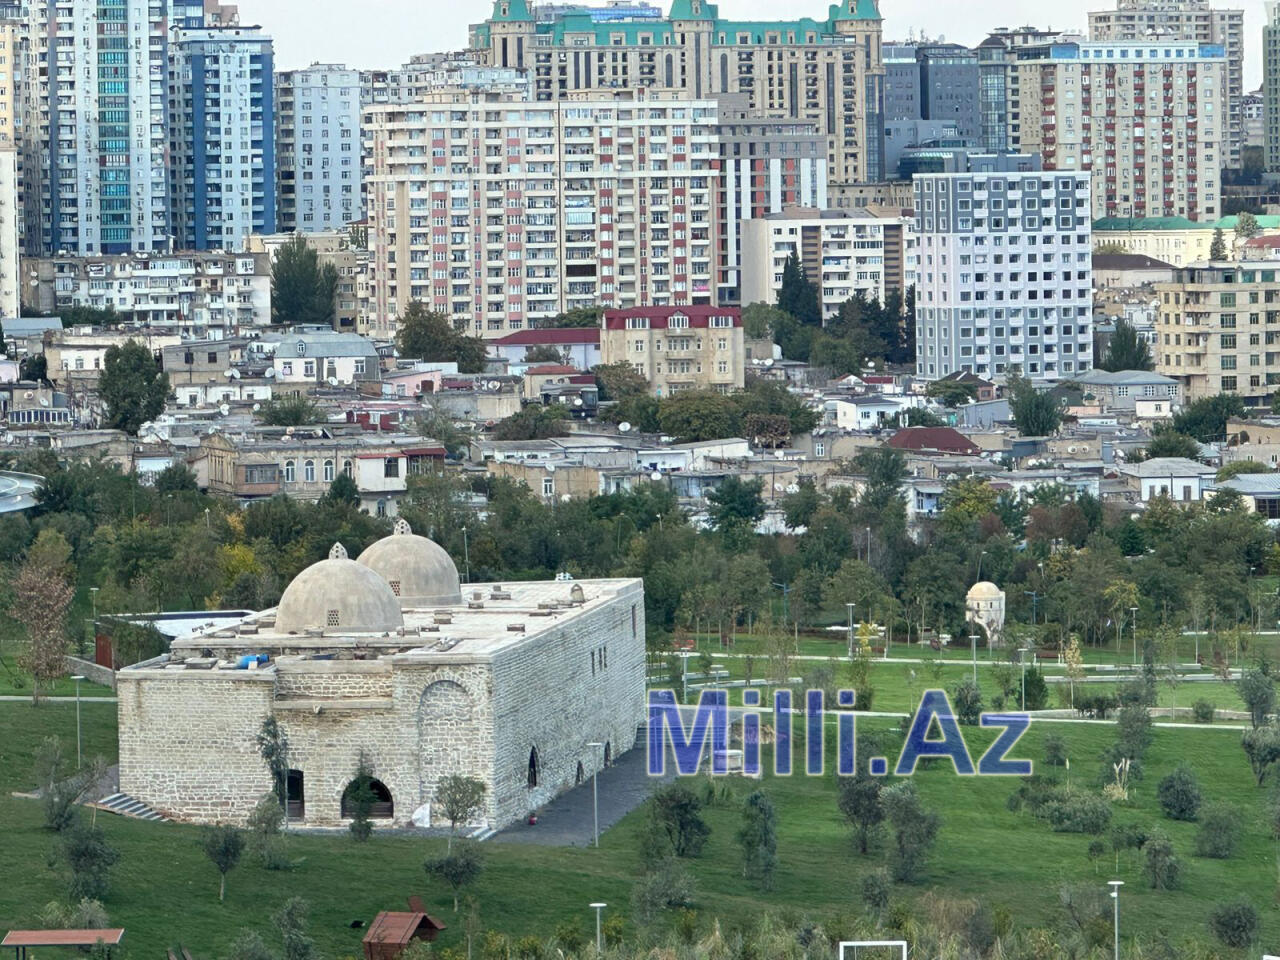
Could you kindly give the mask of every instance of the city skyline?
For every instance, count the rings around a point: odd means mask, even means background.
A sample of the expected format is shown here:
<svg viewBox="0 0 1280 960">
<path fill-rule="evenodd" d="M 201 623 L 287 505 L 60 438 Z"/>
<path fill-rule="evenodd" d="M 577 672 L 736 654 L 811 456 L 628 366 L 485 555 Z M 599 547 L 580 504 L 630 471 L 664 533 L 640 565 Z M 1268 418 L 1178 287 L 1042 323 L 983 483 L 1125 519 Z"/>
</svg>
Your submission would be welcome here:
<svg viewBox="0 0 1280 960">
<path fill-rule="evenodd" d="M 466 48 L 468 24 L 481 22 L 491 14 L 491 0 L 469 0 L 431 10 L 429 35 L 405 29 L 387 30 L 388 24 L 408 25 L 424 19 L 421 4 L 407 0 L 377 0 L 377 14 L 346 22 L 342 31 L 332 30 L 332 24 L 345 16 L 347 6 L 339 0 L 240 0 L 241 22 L 261 24 L 275 41 L 278 69 L 298 69 L 316 62 L 333 62 L 363 68 L 399 66 L 413 54 Z M 1087 32 L 1087 12 L 1114 7 L 1114 0 L 1070 0 L 1056 5 L 1048 18 L 1029 17 L 1018 0 L 991 0 L 982 7 L 982 16 L 974 17 L 972 7 L 940 7 L 925 0 L 882 0 L 880 4 L 886 40 L 903 40 L 910 33 L 976 46 L 996 27 L 1030 25 Z M 1255 90 L 1262 84 L 1261 37 L 1264 0 L 1240 0 L 1225 5 L 1245 10 L 1245 33 L 1258 39 L 1245 47 L 1244 79 L 1246 90 Z M 783 15 L 823 16 L 828 4 L 822 0 L 783 9 L 773 0 L 719 0 L 722 14 L 747 19 L 773 19 Z M 671 0 L 653 0 L 666 11 Z"/>
</svg>

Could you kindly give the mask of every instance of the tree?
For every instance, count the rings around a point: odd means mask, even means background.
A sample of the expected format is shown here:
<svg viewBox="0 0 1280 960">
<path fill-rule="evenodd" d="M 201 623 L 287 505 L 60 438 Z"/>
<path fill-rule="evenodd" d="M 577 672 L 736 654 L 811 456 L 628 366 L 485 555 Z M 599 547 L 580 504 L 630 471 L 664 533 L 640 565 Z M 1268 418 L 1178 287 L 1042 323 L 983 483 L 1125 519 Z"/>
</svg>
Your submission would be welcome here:
<svg viewBox="0 0 1280 960">
<path fill-rule="evenodd" d="M 263 866 L 269 869 L 280 869 L 287 866 L 281 848 L 280 834 L 284 819 L 282 806 L 274 794 L 268 793 L 261 797 L 248 818 L 247 825 L 257 854 Z"/>
<path fill-rule="evenodd" d="M 486 790 L 485 784 L 478 779 L 455 774 L 443 777 L 437 787 L 435 798 L 445 818 L 450 822 L 451 832 L 449 843 L 451 849 L 453 836 L 460 824 L 465 824 L 479 812 L 482 806 Z"/>
<path fill-rule="evenodd" d="M 676 857 L 695 857 L 699 855 L 711 831 L 701 816 L 701 802 L 689 788 L 676 781 L 655 791 L 651 798 L 651 814 L 657 827 L 666 837 Z"/>
<path fill-rule="evenodd" d="M 963 725 L 977 725 L 982 711 L 983 702 L 981 692 L 976 682 L 970 677 L 966 677 L 959 682 L 953 691 L 952 698 L 957 720 Z"/>
<path fill-rule="evenodd" d="M 558 349 L 552 344 L 537 344 L 526 349 L 523 362 L 527 364 L 562 364 L 566 362 L 565 354 Z"/>
<path fill-rule="evenodd" d="M 12 582 L 14 601 L 8 613 L 24 627 L 18 665 L 32 676 L 32 704 L 38 706 L 42 686 L 65 674 L 67 649 L 66 616 L 74 592 L 65 575 L 70 548 L 65 539 L 55 530 L 46 527 L 35 540 Z"/>
<path fill-rule="evenodd" d="M 460 841 L 449 850 L 444 857 L 428 859 L 423 866 L 428 874 L 446 883 L 452 890 L 454 902 L 454 913 L 458 910 L 460 892 L 478 879 L 483 869 L 484 863 L 478 846 L 472 841 Z"/>
<path fill-rule="evenodd" d="M 744 480 L 736 475 L 729 475 L 708 496 L 708 516 L 713 527 L 718 530 L 741 527 L 752 527 L 765 515 L 765 505 L 761 496 L 761 483 L 757 480 Z"/>
<path fill-rule="evenodd" d="M 1175 431 L 1189 435 L 1202 443 L 1219 442 L 1226 438 L 1227 423 L 1230 418 L 1243 416 L 1244 408 L 1243 398 L 1237 395 L 1219 394 L 1195 400 L 1173 417 L 1172 427 Z"/>
<path fill-rule="evenodd" d="M 634 365 L 625 361 L 621 361 L 610 364 L 599 364 L 591 370 L 595 376 L 600 395 L 599 399 L 603 401 L 618 401 L 647 394 L 649 389 L 649 383 L 646 377 L 638 371 Z"/>
<path fill-rule="evenodd" d="M 40 383 L 48 383 L 47 368 L 47 359 L 43 353 L 29 354 L 21 359 L 19 365 L 19 380 Z"/>
<path fill-rule="evenodd" d="M 841 812 L 852 827 L 859 851 L 863 855 L 867 854 L 871 842 L 885 818 L 885 809 L 882 795 L 883 789 L 882 780 L 860 770 L 855 776 L 839 778 L 837 803 Z"/>
<path fill-rule="evenodd" d="M 371 812 L 377 798 L 372 788 L 373 772 L 365 752 L 361 749 L 352 782 L 348 786 L 343 799 L 351 811 L 350 833 L 357 842 L 366 842 L 372 834 Z"/>
<path fill-rule="evenodd" d="M 1257 941 L 1261 925 L 1258 911 L 1246 897 L 1241 896 L 1233 900 L 1221 902 L 1214 907 L 1208 918 L 1208 926 L 1213 935 L 1227 947 L 1241 949 L 1251 947 Z"/>
<path fill-rule="evenodd" d="M 309 903 L 301 897 L 293 896 L 271 918 L 281 936 L 283 943 L 283 960 L 313 960 L 315 953 L 313 940 L 306 934 L 306 926 L 309 909 Z"/>
<path fill-rule="evenodd" d="M 321 422 L 322 416 L 318 405 L 305 396 L 299 395 L 274 398 L 263 405 L 257 416 L 264 425 L 285 427 L 309 425 Z"/>
<path fill-rule="evenodd" d="M 559 314 L 548 320 L 542 320 L 537 323 L 538 328 L 543 329 L 555 328 L 560 329 L 599 328 L 604 308 L 598 307 L 576 307 Z"/>
<path fill-rule="evenodd" d="M 1146 456 L 1151 459 L 1170 457 L 1193 459 L 1199 456 L 1199 446 L 1195 439 L 1177 431 L 1167 425 L 1161 425 L 1152 430 L 1152 437 L 1146 448 Z"/>
<path fill-rule="evenodd" d="M 1195 820 L 1203 799 L 1198 780 L 1193 771 L 1185 765 L 1180 765 L 1161 780 L 1157 789 L 1157 796 L 1165 815 L 1171 819 L 1189 821 Z"/>
<path fill-rule="evenodd" d="M 535 403 L 525 407 L 518 412 L 501 421 L 494 427 L 492 435 L 494 439 L 503 441 L 520 440 L 538 440 L 564 436 L 568 433 L 564 423 L 568 416 L 562 405 L 545 406 Z"/>
<path fill-rule="evenodd" d="M 419 301 L 412 301 L 398 321 L 395 349 L 402 358 L 417 359 L 429 362 L 456 362 L 460 373 L 477 373 L 483 371 L 488 350 L 480 338 L 468 336 L 458 331 L 447 317 L 438 312 L 431 311 Z"/>
<path fill-rule="evenodd" d="M 1014 374 L 1009 376 L 1006 386 L 1006 392 L 1015 424 L 1021 436 L 1049 436 L 1056 432 L 1062 420 L 1061 405 L 1051 392 L 1037 390 L 1031 381 L 1020 375 Z"/>
<path fill-rule="evenodd" d="M 136 340 L 130 340 L 123 345 L 111 345 L 106 351 L 97 389 L 106 409 L 106 422 L 108 426 L 136 435 L 141 425 L 156 418 L 163 410 L 169 391 L 169 380 L 147 348 Z"/>
<path fill-rule="evenodd" d="M 742 310 L 742 315 L 745 338 L 749 340 L 763 340 L 773 338 L 777 326 L 793 320 L 775 306 L 762 301 L 745 306 Z"/>
<path fill-rule="evenodd" d="M 58 309 L 58 314 L 64 329 L 69 329 L 75 327 L 84 327 L 107 328 L 116 326 L 121 323 L 121 319 L 112 306 L 101 308 L 84 305 Z"/>
<path fill-rule="evenodd" d="M 658 413 L 658 421 L 662 432 L 673 436 L 677 442 L 693 442 L 720 439 L 736 436 L 740 428 L 739 411 L 733 399 L 726 395 L 703 390 L 687 390 L 662 401 Z"/>
<path fill-rule="evenodd" d="M 1227 258 L 1227 248 L 1225 238 L 1221 228 L 1216 228 L 1214 231 L 1209 254 L 1209 259 L 1214 262 L 1225 261 Z"/>
<path fill-rule="evenodd" d="M 290 767 L 289 742 L 287 737 L 274 715 L 268 715 L 261 724 L 256 740 L 260 755 L 266 765 L 272 780 L 272 788 L 284 812 L 287 824 L 287 778 Z"/>
<path fill-rule="evenodd" d="M 244 930 L 233 940 L 228 950 L 227 960 L 275 960 L 274 956 L 260 936 L 256 931 Z"/>
<path fill-rule="evenodd" d="M 1170 839 L 1162 833 L 1156 833 L 1148 837 L 1144 846 L 1145 856 L 1144 871 L 1152 888 L 1167 890 L 1175 889 L 1179 883 L 1181 871 L 1181 865 L 1174 853 Z"/>
<path fill-rule="evenodd" d="M 1246 671 L 1236 683 L 1237 692 L 1249 711 L 1252 725 L 1255 729 L 1267 723 L 1268 716 L 1276 710 L 1276 691 L 1274 679 L 1259 666 Z"/>
<path fill-rule="evenodd" d="M 772 803 L 763 791 L 757 790 L 747 797 L 742 808 L 742 824 L 737 835 L 743 854 L 743 876 L 754 881 L 764 890 L 772 890 L 774 874 L 778 863 L 777 848 L 777 816 Z"/>
<path fill-rule="evenodd" d="M 1258 235 L 1261 231 L 1261 227 L 1255 215 L 1247 210 L 1237 214 L 1237 221 L 1234 233 L 1238 240 L 1248 240 Z"/>
<path fill-rule="evenodd" d="M 242 831 L 231 825 L 219 824 L 205 829 L 201 843 L 204 853 L 219 871 L 220 879 L 219 901 L 224 903 L 226 879 L 227 874 L 238 865 L 244 848 L 244 836 Z"/>
<path fill-rule="evenodd" d="M 160 471 L 156 476 L 155 483 L 156 492 L 163 494 L 194 492 L 198 489 L 197 477 L 194 471 L 184 463 L 174 463 Z"/>
<path fill-rule="evenodd" d="M 777 303 L 778 308 L 789 315 L 802 325 L 820 326 L 823 318 L 817 288 L 807 277 L 803 266 L 794 248 L 784 265 Z"/>
<path fill-rule="evenodd" d="M 1137 370 L 1148 371 L 1154 369 L 1154 363 L 1148 343 L 1138 335 L 1133 325 L 1123 318 L 1118 318 L 1106 352 L 1098 368 L 1113 372 L 1129 370 Z"/>
<path fill-rule="evenodd" d="M 1280 758 L 1280 732 L 1274 724 L 1267 724 L 1244 731 L 1242 737 L 1242 746 L 1250 763 L 1257 785 L 1262 786 L 1271 768 Z"/>
<path fill-rule="evenodd" d="M 923 808 L 913 781 L 904 780 L 883 790 L 883 799 L 887 818 L 894 832 L 894 838 L 890 864 L 894 880 L 901 882 L 913 882 L 919 878 L 930 850 L 936 840 L 941 821 L 938 814 Z"/>
<path fill-rule="evenodd" d="M 324 497 L 324 502 L 335 504 L 342 504 L 351 507 L 358 507 L 360 503 L 360 495 L 359 490 L 353 478 L 343 471 L 336 475 Z"/>
<path fill-rule="evenodd" d="M 1273 472 L 1271 468 L 1265 464 L 1257 461 L 1245 459 L 1229 462 L 1220 467 L 1215 477 L 1216 483 L 1222 483 L 1234 477 L 1244 474 L 1261 474 Z M 1273 401 L 1280 396 L 1280 390 L 1273 397 Z"/>
<path fill-rule="evenodd" d="M 966 383 L 953 380 L 936 380 L 929 383 L 926 389 L 926 396 L 941 401 L 945 407 L 954 408 L 976 400 L 977 394 L 977 385 L 972 383 Z"/>
<path fill-rule="evenodd" d="M 1200 828 L 1197 835 L 1195 849 L 1198 856 L 1220 859 L 1226 859 L 1232 856 L 1238 843 L 1242 830 L 1243 820 L 1239 810 L 1228 804 L 1219 802 L 1207 805 L 1200 815 Z"/>
<path fill-rule="evenodd" d="M 109 889 L 110 869 L 119 859 L 119 854 L 107 841 L 104 832 L 96 826 L 81 824 L 65 832 L 61 848 L 62 856 L 70 871 L 69 895 L 72 902 L 85 899 L 104 900 Z"/>
<path fill-rule="evenodd" d="M 334 299 L 338 281 L 336 269 L 332 264 L 321 265 L 317 251 L 301 236 L 296 236 L 277 250 L 272 266 L 272 322 L 276 325 L 332 325 L 334 314 Z"/>
</svg>

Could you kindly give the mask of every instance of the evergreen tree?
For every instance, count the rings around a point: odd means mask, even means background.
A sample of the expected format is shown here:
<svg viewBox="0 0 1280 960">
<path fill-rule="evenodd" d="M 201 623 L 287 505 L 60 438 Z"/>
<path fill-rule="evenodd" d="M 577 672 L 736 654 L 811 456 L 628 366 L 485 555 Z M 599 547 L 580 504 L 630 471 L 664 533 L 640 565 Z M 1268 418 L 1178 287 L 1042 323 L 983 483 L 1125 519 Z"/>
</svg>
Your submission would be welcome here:
<svg viewBox="0 0 1280 960">
<path fill-rule="evenodd" d="M 1221 228 L 1217 228 L 1214 232 L 1209 255 L 1210 261 L 1222 261 L 1227 259 L 1227 249 L 1224 235 Z"/>
<path fill-rule="evenodd" d="M 98 389 L 107 411 L 106 422 L 108 426 L 136 435 L 142 424 L 154 419 L 162 412 L 169 392 L 168 376 L 161 371 L 158 363 L 142 343 L 131 339 L 122 346 L 113 345 L 106 350 Z"/>
<path fill-rule="evenodd" d="M 1122 318 L 1117 320 L 1115 330 L 1108 344 L 1107 350 L 1102 360 L 1098 365 L 1103 370 L 1114 372 L 1128 370 L 1152 370 L 1154 365 L 1149 346 L 1146 341 L 1139 337 L 1133 326 L 1126 320 Z"/>
<path fill-rule="evenodd" d="M 743 852 L 744 876 L 757 882 L 762 889 L 771 890 L 777 865 L 777 815 L 772 803 L 763 791 L 757 790 L 745 799 L 742 810 L 743 823 L 736 835 Z"/>
<path fill-rule="evenodd" d="M 1016 373 L 1008 377 L 1006 390 L 1015 424 L 1021 436 L 1048 436 L 1057 431 L 1062 419 L 1060 404 L 1051 392 L 1037 390 L 1029 380 Z"/>
<path fill-rule="evenodd" d="M 779 292 L 777 306 L 801 324 L 816 326 L 822 323 L 822 314 L 817 288 L 808 278 L 796 252 L 793 250 L 785 263 L 783 271 L 782 284 Z"/>
<path fill-rule="evenodd" d="M 296 236 L 278 249 L 272 264 L 272 323 L 279 325 L 313 324 L 332 325 L 334 314 L 334 297 L 338 280 L 335 267 L 331 264 L 320 264 L 317 252 L 300 236 Z"/>
<path fill-rule="evenodd" d="M 395 347 L 402 358 L 417 359 L 430 362 L 456 362 L 460 373 L 476 373 L 483 371 L 488 350 L 480 338 L 468 336 L 457 330 L 449 319 L 440 313 L 431 311 L 421 302 L 415 301 L 410 304 L 399 320 Z"/>
</svg>

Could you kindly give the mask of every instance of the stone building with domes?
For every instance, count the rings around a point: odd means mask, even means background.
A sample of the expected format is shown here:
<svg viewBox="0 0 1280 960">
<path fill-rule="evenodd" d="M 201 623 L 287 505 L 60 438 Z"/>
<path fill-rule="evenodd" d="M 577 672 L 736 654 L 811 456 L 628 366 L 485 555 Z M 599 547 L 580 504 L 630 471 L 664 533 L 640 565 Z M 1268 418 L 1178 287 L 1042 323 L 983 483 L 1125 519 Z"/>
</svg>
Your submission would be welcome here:
<svg viewBox="0 0 1280 960">
<path fill-rule="evenodd" d="M 290 582 L 276 608 L 252 615 L 230 627 L 206 628 L 174 641 L 168 654 L 117 673 L 121 792 L 178 821 L 243 823 L 272 783 L 256 742 L 264 719 L 274 716 L 289 743 L 288 799 L 291 822 L 305 826 L 338 826 L 349 820 L 351 788 L 362 754 L 372 771 L 375 820 L 390 825 L 441 823 L 429 810 L 441 777 L 461 773 L 486 783 L 483 823 L 496 828 L 523 818 L 633 746 L 645 713 L 643 584 L 638 579 L 462 584 L 448 552 L 399 521 L 394 532 L 351 560 L 341 544 Z"/>
<path fill-rule="evenodd" d="M 981 581 L 972 586 L 966 595 L 966 621 L 971 624 L 975 624 L 985 630 L 988 646 L 995 647 L 1002 645 L 1005 616 L 1005 607 L 1006 595 L 997 585 L 988 581 Z"/>
</svg>

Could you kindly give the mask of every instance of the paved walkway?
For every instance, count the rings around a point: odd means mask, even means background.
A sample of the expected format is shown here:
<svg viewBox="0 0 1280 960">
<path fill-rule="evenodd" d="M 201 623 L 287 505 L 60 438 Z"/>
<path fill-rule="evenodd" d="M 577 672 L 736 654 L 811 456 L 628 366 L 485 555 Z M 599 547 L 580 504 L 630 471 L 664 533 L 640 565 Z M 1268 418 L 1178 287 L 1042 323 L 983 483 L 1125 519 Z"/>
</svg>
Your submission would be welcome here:
<svg viewBox="0 0 1280 960">
<path fill-rule="evenodd" d="M 61 696 L 51 697 L 42 695 L 39 703 L 67 703 L 74 704 L 77 699 L 73 696 Z M 117 703 L 117 697 L 95 697 L 83 696 L 79 699 L 82 704 L 93 703 Z M 0 696 L 0 702 L 31 702 L 31 695 L 4 695 Z"/>
<path fill-rule="evenodd" d="M 590 846 L 593 841 L 593 782 L 589 779 L 556 798 L 538 811 L 538 823 L 533 827 L 522 821 L 507 827 L 492 836 L 489 842 L 523 843 L 556 846 Z M 674 778 L 674 763 L 668 763 L 668 775 L 663 778 L 650 777 L 647 772 L 647 751 L 644 739 L 638 736 L 635 747 L 620 756 L 614 764 L 599 773 L 597 786 L 600 830 L 601 834 L 646 800 L 657 784 Z"/>
</svg>

